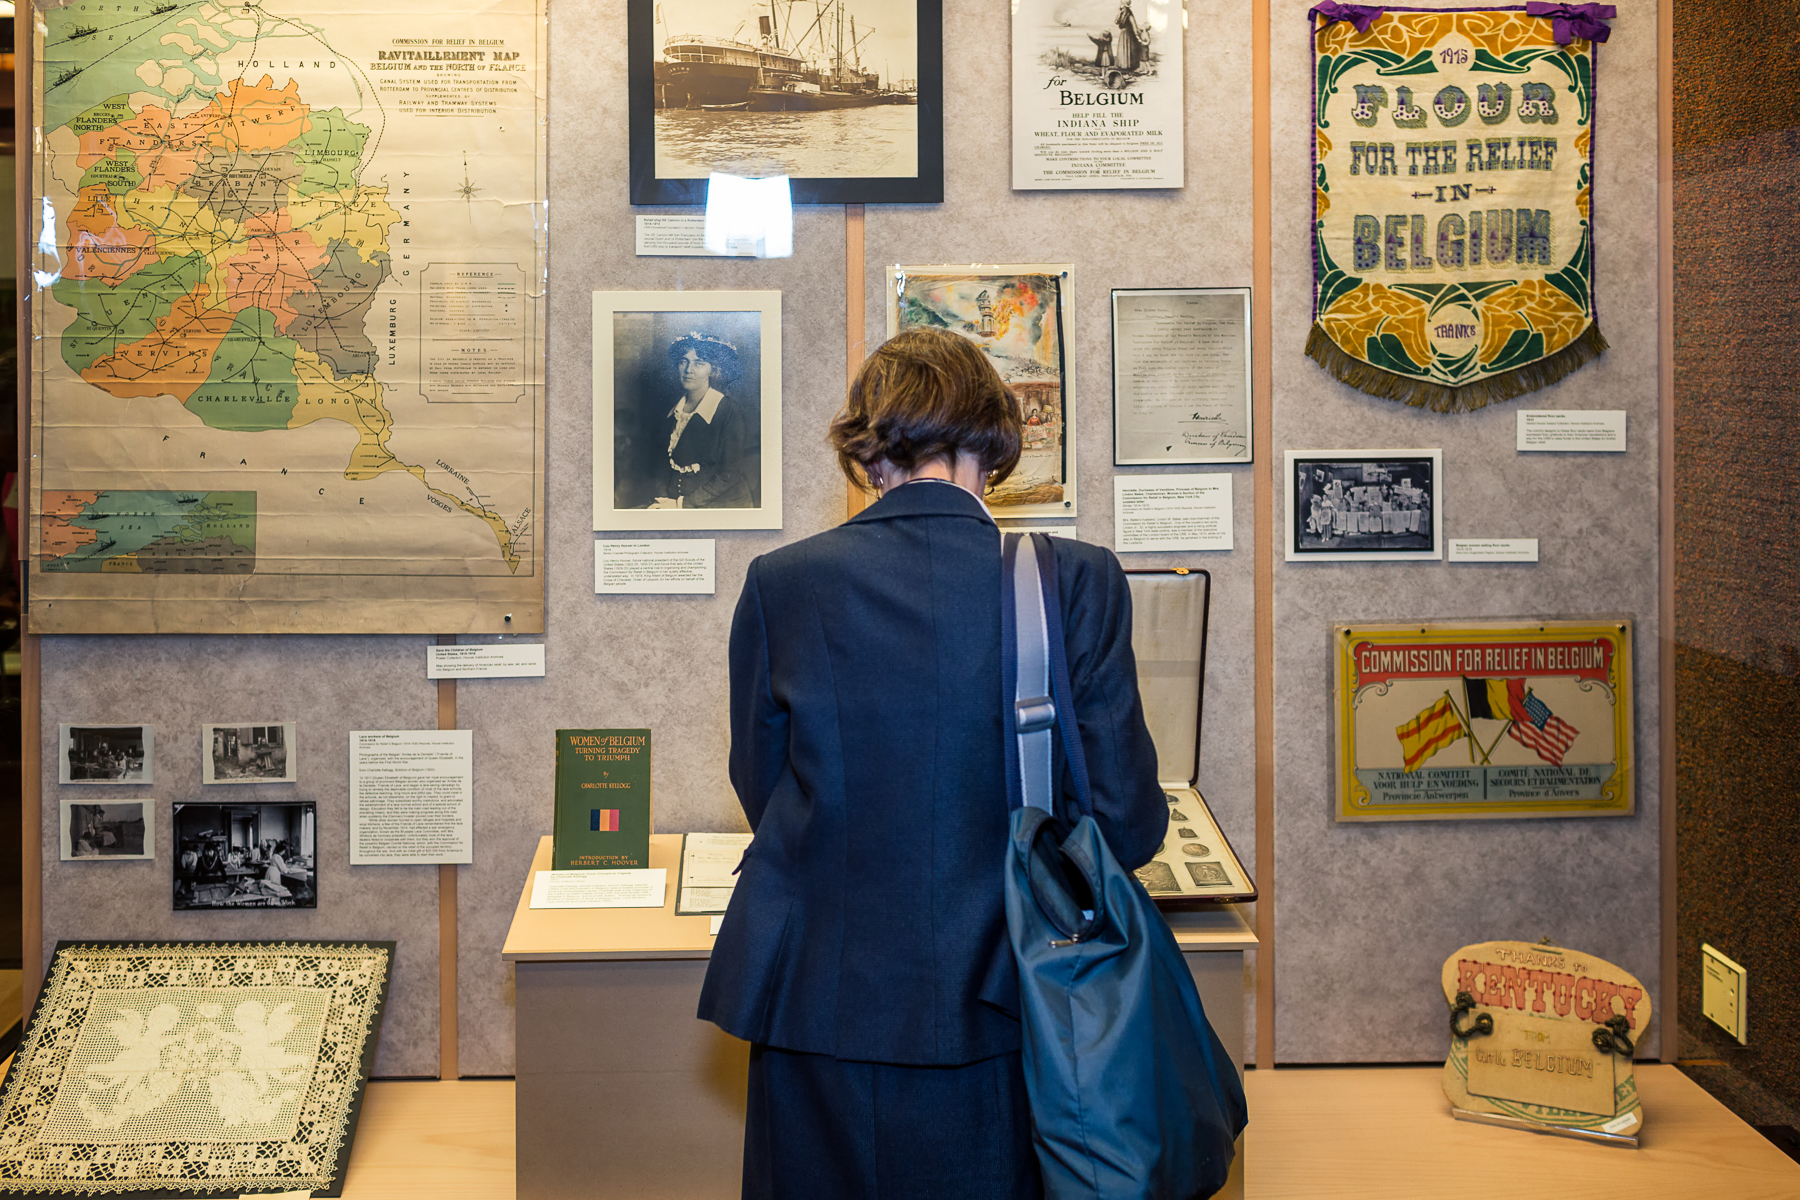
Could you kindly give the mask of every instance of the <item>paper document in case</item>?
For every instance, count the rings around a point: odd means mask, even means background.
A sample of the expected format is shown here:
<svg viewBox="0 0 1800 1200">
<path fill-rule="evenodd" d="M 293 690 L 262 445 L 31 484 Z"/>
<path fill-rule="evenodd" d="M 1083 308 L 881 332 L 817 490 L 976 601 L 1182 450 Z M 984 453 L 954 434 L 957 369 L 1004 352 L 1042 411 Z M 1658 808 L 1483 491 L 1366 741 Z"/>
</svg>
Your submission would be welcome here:
<svg viewBox="0 0 1800 1200">
<path fill-rule="evenodd" d="M 752 834 L 689 833 L 684 836 L 676 915 L 694 915 L 723 913 L 728 906 L 738 877 L 738 871 L 752 839 Z"/>
</svg>

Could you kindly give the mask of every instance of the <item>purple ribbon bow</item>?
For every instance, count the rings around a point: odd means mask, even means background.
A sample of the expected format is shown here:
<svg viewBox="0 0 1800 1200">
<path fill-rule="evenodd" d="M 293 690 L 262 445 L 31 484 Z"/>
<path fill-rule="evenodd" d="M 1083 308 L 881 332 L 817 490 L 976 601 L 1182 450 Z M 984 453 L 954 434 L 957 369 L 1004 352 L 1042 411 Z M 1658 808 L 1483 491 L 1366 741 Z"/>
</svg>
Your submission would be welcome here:
<svg viewBox="0 0 1800 1200">
<path fill-rule="evenodd" d="M 1372 23 L 1385 11 L 1382 7 L 1340 3 L 1336 0 L 1324 0 L 1324 2 L 1311 9 L 1308 16 L 1321 16 L 1328 25 L 1338 21 L 1350 21 L 1358 33 L 1365 33 Z"/>
<path fill-rule="evenodd" d="M 1538 0 L 1529 0 L 1525 7 L 1529 17 L 1551 17 L 1555 41 L 1560 45 L 1566 45 L 1576 38 L 1597 42 L 1608 41 L 1611 28 L 1600 22 L 1616 17 L 1616 6 L 1609 4 L 1592 3 L 1576 4 L 1549 3 Z"/>
</svg>

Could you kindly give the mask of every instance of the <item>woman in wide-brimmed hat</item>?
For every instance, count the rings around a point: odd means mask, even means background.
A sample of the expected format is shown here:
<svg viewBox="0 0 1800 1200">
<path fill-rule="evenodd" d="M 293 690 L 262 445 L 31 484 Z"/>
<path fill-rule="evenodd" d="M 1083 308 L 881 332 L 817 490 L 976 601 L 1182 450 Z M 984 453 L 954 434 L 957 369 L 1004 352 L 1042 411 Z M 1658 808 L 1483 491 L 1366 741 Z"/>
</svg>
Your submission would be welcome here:
<svg viewBox="0 0 1800 1200">
<path fill-rule="evenodd" d="M 656 505 L 707 508 L 753 508 L 753 498 L 745 467 L 748 432 L 744 408 L 725 391 L 739 376 L 739 357 L 735 346 L 719 337 L 692 331 L 672 341 L 668 354 L 683 393 L 665 416 L 659 449 L 666 457 L 666 472 Z"/>
</svg>

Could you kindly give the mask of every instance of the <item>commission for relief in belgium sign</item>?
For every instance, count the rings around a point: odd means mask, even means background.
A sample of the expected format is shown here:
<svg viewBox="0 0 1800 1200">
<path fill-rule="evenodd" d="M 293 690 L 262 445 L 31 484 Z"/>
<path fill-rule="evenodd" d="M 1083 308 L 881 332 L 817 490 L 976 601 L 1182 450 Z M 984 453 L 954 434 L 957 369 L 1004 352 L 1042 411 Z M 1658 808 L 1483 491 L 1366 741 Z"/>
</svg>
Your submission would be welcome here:
<svg viewBox="0 0 1800 1200">
<path fill-rule="evenodd" d="M 1334 631 L 1337 819 L 1351 821 L 1629 815 L 1634 805 L 1631 621 L 1620 619 L 1338 626 Z"/>
<path fill-rule="evenodd" d="M 1315 87 L 1314 317 L 1306 352 L 1340 380 L 1369 394 L 1446 412 L 1471 410 L 1544 387 L 1597 356 L 1607 347 L 1597 327 L 1592 286 L 1592 190 L 1595 42 L 1606 40 L 1610 6 L 1539 4 L 1492 10 L 1390 9 L 1328 3 L 1314 9 Z"/>
</svg>

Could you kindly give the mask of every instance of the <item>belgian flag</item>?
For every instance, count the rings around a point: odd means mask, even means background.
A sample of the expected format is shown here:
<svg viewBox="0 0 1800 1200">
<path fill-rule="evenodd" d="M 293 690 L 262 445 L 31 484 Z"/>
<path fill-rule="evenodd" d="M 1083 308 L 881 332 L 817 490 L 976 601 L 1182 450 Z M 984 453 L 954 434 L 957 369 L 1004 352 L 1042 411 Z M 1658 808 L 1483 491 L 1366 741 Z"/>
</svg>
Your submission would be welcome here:
<svg viewBox="0 0 1800 1200">
<path fill-rule="evenodd" d="M 1523 678 L 1511 679 L 1500 678 L 1474 679 L 1465 677 L 1463 681 L 1466 700 L 1466 712 L 1469 720 L 1482 719 L 1517 722 L 1531 720 L 1525 706 L 1526 682 Z"/>
</svg>

